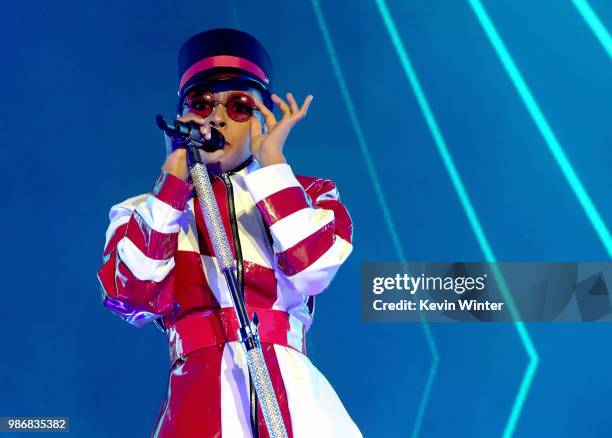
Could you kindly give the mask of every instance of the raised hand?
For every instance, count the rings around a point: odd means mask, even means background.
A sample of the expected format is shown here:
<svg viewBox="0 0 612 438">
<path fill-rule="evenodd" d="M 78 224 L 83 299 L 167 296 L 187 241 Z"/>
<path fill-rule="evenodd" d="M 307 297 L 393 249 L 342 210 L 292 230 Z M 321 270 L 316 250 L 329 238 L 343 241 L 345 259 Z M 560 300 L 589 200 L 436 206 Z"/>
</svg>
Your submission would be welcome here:
<svg viewBox="0 0 612 438">
<path fill-rule="evenodd" d="M 305 117 L 313 96 L 309 95 L 305 98 L 304 102 L 300 108 L 291 92 L 286 94 L 288 103 L 275 94 L 272 94 L 272 99 L 274 103 L 278 105 L 283 115 L 281 119 L 277 121 L 273 113 L 261 102 L 256 100 L 255 104 L 262 113 L 268 132 L 262 134 L 262 129 L 261 124 L 256 117 L 251 117 L 251 151 L 256 160 L 263 166 L 282 163 L 286 162 L 283 152 L 284 145 L 289 134 L 295 125 Z"/>
</svg>

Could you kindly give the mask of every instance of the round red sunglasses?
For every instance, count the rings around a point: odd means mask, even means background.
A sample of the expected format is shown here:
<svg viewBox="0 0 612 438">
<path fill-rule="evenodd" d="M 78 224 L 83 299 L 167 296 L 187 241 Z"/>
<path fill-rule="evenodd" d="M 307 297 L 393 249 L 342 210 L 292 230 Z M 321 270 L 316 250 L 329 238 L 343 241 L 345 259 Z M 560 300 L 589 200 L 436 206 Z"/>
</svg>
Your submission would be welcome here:
<svg viewBox="0 0 612 438">
<path fill-rule="evenodd" d="M 252 97 L 246 93 L 242 92 L 231 93 L 227 98 L 225 102 L 219 101 L 215 101 L 213 93 L 208 92 L 193 92 L 187 95 L 185 102 L 185 107 L 192 113 L 204 118 L 209 116 L 216 105 L 220 104 L 225 106 L 228 116 L 233 120 L 239 122 L 244 122 L 248 120 L 252 117 L 254 111 L 259 111 L 256 106 Z"/>
</svg>

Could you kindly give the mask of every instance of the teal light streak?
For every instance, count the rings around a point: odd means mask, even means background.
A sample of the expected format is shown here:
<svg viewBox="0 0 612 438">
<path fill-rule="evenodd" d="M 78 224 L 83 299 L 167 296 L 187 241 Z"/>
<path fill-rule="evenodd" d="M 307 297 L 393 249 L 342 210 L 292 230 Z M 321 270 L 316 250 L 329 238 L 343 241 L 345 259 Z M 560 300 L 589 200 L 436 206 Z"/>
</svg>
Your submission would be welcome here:
<svg viewBox="0 0 612 438">
<path fill-rule="evenodd" d="M 414 92 L 418 103 L 435 142 L 451 181 L 482 251 L 487 261 L 492 262 L 497 261 L 474 209 L 431 109 L 403 44 L 391 15 L 384 0 L 375 0 L 401 64 Z M 513 323 L 529 358 L 529 362 L 527 366 L 520 385 L 508 420 L 504 430 L 504 437 L 510 437 L 514 432 L 519 417 L 539 362 L 539 356 L 531 339 L 524 323 L 520 322 L 520 316 L 507 285 L 498 267 L 494 264 L 494 277 L 499 285 L 509 310 L 515 322 Z"/>
<path fill-rule="evenodd" d="M 318 0 L 310 0 L 325 43 L 329 58 L 354 130 L 370 177 L 372 181 L 375 193 L 380 204 L 384 219 L 392 240 L 395 251 L 399 259 L 404 263 L 406 258 L 402 247 L 381 185 L 368 148 L 350 93 L 330 35 Z M 432 356 L 432 362 L 425 385 L 412 435 L 414 437 L 418 436 L 422 417 L 429 399 L 430 393 L 440 360 L 439 353 L 428 324 L 420 312 L 420 321 Z"/>
<path fill-rule="evenodd" d="M 493 253 L 463 184 L 430 107 L 400 37 L 393 20 L 384 0 L 375 0 L 381 15 L 405 73 L 415 94 L 419 106 L 422 112 L 446 168 L 475 235 L 479 244 L 487 259 L 490 260 L 494 259 Z"/>
<path fill-rule="evenodd" d="M 506 71 L 522 99 L 548 147 L 577 198 L 586 215 L 610 257 L 612 257 L 612 237 L 606 225 L 583 185 L 552 130 L 540 108 L 527 85 L 484 8 L 479 0 L 468 0 L 499 57 Z"/>
<path fill-rule="evenodd" d="M 572 0 L 574 4 L 605 50 L 610 58 L 612 58 L 612 38 L 599 18 L 586 0 Z"/>
</svg>

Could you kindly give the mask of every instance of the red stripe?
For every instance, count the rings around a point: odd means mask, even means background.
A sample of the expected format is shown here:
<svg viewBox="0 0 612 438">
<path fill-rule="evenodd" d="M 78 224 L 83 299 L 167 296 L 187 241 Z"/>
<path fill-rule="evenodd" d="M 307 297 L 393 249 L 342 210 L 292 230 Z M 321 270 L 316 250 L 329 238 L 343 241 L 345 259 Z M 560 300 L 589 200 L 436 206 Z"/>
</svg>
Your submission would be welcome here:
<svg viewBox="0 0 612 438">
<path fill-rule="evenodd" d="M 109 256 L 105 256 L 105 260 L 101 268 L 99 269 L 97 274 L 102 287 L 106 294 L 116 299 L 115 278 L 116 253 L 114 250 L 107 255 Z"/>
<path fill-rule="evenodd" d="M 146 256 L 155 260 L 164 260 L 173 256 L 178 247 L 178 233 L 167 234 L 158 232 L 151 228 L 137 211 L 134 212 L 129 221 L 126 235 L 138 248 Z"/>
<path fill-rule="evenodd" d="M 169 344 L 171 363 L 184 356 L 188 355 L 197 350 L 221 343 L 238 341 L 238 332 L 239 325 L 234 307 L 225 307 L 218 309 L 211 309 L 199 311 L 193 311 L 188 315 L 168 326 L 167 333 Z M 258 331 L 261 342 L 282 345 L 300 352 L 306 354 L 304 341 L 301 345 L 289 345 L 288 333 L 291 329 L 290 316 L 287 312 L 273 309 L 257 308 L 248 306 L 247 311 L 250 317 L 256 313 L 260 322 L 258 327 Z M 305 329 L 302 324 L 302 339 L 305 339 Z"/>
<path fill-rule="evenodd" d="M 106 294 L 112 299 L 128 304 L 126 307 L 128 313 L 132 313 L 135 308 L 138 312 L 143 311 L 158 314 L 170 314 L 173 310 L 172 287 L 174 277 L 171 271 L 164 280 L 158 283 L 151 281 L 143 281 L 136 278 L 122 261 L 118 257 L 116 251 L 112 251 L 109 257 L 98 272 L 98 277 Z M 113 308 L 118 313 L 120 313 L 118 309 Z"/>
<path fill-rule="evenodd" d="M 273 269 L 262 266 L 248 261 L 244 261 L 245 299 L 248 306 L 267 308 L 271 308 L 274 303 L 277 299 L 277 283 Z"/>
<path fill-rule="evenodd" d="M 160 200 L 165 203 L 182 212 L 192 192 L 190 189 L 189 183 L 165 171 L 162 171 L 157 181 L 154 189 L 152 193 Z"/>
<path fill-rule="evenodd" d="M 278 254 L 278 266 L 288 276 L 294 275 L 305 269 L 312 264 L 324 254 L 333 244 L 334 221 L 332 221 L 298 243 L 290 248 Z"/>
<path fill-rule="evenodd" d="M 306 195 L 302 187 L 295 186 L 286 188 L 275 193 L 261 200 L 256 204 L 267 224 L 271 225 L 297 211 L 311 206 L 310 200 Z"/>
<path fill-rule="evenodd" d="M 317 202 L 317 207 L 334 211 L 335 233 L 350 243 L 352 243 L 353 227 L 351 218 L 345 206 L 340 201 L 332 200 L 328 200 L 324 201 Z"/>
<path fill-rule="evenodd" d="M 109 293 L 112 298 L 129 303 L 138 309 L 157 314 L 170 314 L 173 309 L 173 297 L 172 297 L 174 277 L 174 271 L 171 271 L 161 282 L 157 282 L 149 280 L 141 280 L 134 276 L 127 266 L 123 262 L 119 260 L 116 269 L 114 295 Z"/>
<path fill-rule="evenodd" d="M 152 434 L 153 438 L 195 438 L 210 437 L 221 438 L 221 365 L 225 344 L 219 344 L 196 351 L 176 363 L 172 369 L 169 379 L 167 397 L 159 412 L 157 424 Z"/>
<path fill-rule="evenodd" d="M 288 403 L 288 399 L 276 353 L 274 348 L 274 344 L 263 343 L 261 345 L 265 361 L 267 365 L 273 388 L 276 395 L 282 418 L 289 438 L 293 438 L 292 423 Z M 260 438 L 270 438 L 262 411 L 260 403 L 258 403 L 258 429 Z"/>
<path fill-rule="evenodd" d="M 149 257 L 161 254 L 166 258 L 171 256 L 169 247 L 173 245 L 176 247 L 176 233 L 174 236 L 166 235 L 150 230 L 150 240 L 155 241 L 148 248 L 144 245 L 147 238 L 143 227 L 149 228 L 135 211 L 128 223 L 118 226 L 106 247 L 104 253 L 105 262 L 98 272 L 98 276 L 105 292 L 110 298 L 127 304 L 125 308 L 127 313 L 144 311 L 152 313 L 170 315 L 173 310 L 173 295 L 174 271 L 170 272 L 162 282 L 144 281 L 136 278 L 129 269 L 119 258 L 116 251 L 118 242 L 127 235 Z M 159 236 L 165 236 L 171 242 L 163 242 L 159 240 Z M 114 306 L 110 309 L 117 313 L 121 313 L 119 309 Z"/>
<path fill-rule="evenodd" d="M 198 253 L 190 251 L 177 251 L 175 258 L 175 274 L 174 297 L 175 301 L 181 304 L 178 312 L 172 320 L 165 321 L 167 326 L 177 321 L 186 314 L 198 308 L 209 309 L 216 309 L 220 307 L 205 277 L 201 257 Z"/>
<path fill-rule="evenodd" d="M 119 226 L 115 231 L 105 248 L 103 256 L 106 257 L 113 251 L 115 250 L 118 243 L 125 236 L 128 225 L 128 222 Z"/>
<path fill-rule="evenodd" d="M 306 191 L 311 198 L 315 200 L 315 207 L 333 210 L 335 218 L 335 233 L 351 244 L 353 231 L 352 221 L 346 208 L 339 199 L 337 190 L 333 199 L 329 199 L 329 192 L 336 189 L 336 185 L 332 180 L 319 178 L 315 179 L 307 177 L 298 176 L 297 179 L 306 189 Z"/>
<path fill-rule="evenodd" d="M 227 55 L 218 55 L 202 59 L 194 64 L 185 71 L 180 80 L 179 89 L 182 89 L 185 84 L 194 76 L 198 73 L 216 67 L 233 67 L 245 70 L 253 74 L 267 84 L 269 81 L 264 71 L 254 63 L 244 58 Z"/>
<path fill-rule="evenodd" d="M 318 178 L 300 177 L 296 177 L 301 184 L 306 187 L 305 189 L 309 196 L 316 202 L 318 201 L 320 196 L 328 194 L 331 190 L 336 190 L 336 186 L 334 182 L 330 179 Z"/>
</svg>

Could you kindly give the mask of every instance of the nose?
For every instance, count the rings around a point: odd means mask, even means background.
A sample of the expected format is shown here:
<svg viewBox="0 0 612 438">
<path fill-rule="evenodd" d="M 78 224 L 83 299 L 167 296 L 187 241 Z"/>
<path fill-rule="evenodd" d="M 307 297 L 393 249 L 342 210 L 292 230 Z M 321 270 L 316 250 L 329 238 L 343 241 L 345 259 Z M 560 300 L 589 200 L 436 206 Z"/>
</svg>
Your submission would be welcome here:
<svg viewBox="0 0 612 438">
<path fill-rule="evenodd" d="M 217 128 L 221 128 L 226 126 L 225 113 L 225 109 L 224 105 L 218 104 L 214 106 L 212 114 L 211 114 L 208 122 L 210 126 Z"/>
</svg>

